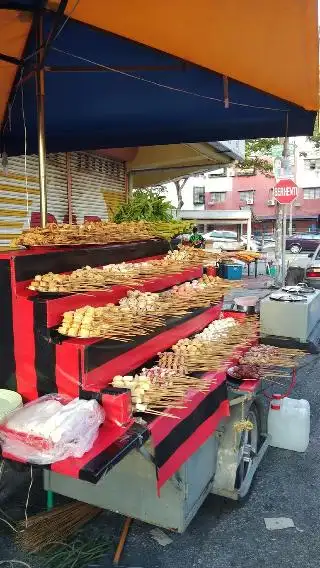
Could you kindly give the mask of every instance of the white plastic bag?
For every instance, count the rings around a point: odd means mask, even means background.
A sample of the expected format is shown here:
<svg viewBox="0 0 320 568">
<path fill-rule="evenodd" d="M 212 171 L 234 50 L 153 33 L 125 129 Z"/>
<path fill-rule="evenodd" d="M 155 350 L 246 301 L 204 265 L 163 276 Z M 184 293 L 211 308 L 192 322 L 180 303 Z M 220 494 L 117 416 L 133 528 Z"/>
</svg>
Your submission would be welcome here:
<svg viewBox="0 0 320 568">
<path fill-rule="evenodd" d="M 90 450 L 97 437 L 99 426 L 104 422 L 105 412 L 96 400 L 71 399 L 64 396 L 54 394 L 44 396 L 26 405 L 12 414 L 0 427 L 0 438 L 3 451 L 22 461 L 42 465 L 53 463 L 71 457 L 80 458 L 85 453 Z"/>
</svg>

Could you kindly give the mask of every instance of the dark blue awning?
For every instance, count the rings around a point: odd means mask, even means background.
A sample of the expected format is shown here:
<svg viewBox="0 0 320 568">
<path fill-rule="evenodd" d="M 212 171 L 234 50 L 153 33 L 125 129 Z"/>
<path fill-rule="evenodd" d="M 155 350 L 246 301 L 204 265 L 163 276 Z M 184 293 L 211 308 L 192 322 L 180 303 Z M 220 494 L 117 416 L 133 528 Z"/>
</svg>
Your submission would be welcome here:
<svg viewBox="0 0 320 568">
<path fill-rule="evenodd" d="M 281 136 L 307 135 L 313 132 L 315 113 L 233 80 L 228 81 L 229 108 L 225 108 L 223 76 L 153 49 L 115 35 L 93 28 L 70 19 L 49 49 L 45 59 L 45 98 L 47 151 L 52 152 L 149 145 Z M 31 56 L 21 79 L 31 76 L 16 89 L 2 136 L 2 145 L 9 155 L 24 153 L 24 118 L 27 134 L 27 153 L 37 153 L 37 130 L 35 84 L 33 73 L 35 57 Z M 35 38 L 31 30 L 25 55 L 34 54 Z M 45 35 L 50 31 L 53 14 L 45 13 Z"/>
</svg>

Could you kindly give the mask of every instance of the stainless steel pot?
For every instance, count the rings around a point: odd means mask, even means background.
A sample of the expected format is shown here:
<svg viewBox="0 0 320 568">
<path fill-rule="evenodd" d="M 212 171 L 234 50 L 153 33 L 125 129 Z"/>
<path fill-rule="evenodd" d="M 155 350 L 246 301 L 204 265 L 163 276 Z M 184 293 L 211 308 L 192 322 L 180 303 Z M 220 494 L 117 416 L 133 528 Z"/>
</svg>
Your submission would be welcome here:
<svg viewBox="0 0 320 568">
<path fill-rule="evenodd" d="M 260 298 L 256 296 L 241 296 L 233 299 L 233 302 L 231 310 L 236 311 L 241 313 L 245 313 L 249 315 L 253 315 L 257 313 L 257 309 Z"/>
</svg>

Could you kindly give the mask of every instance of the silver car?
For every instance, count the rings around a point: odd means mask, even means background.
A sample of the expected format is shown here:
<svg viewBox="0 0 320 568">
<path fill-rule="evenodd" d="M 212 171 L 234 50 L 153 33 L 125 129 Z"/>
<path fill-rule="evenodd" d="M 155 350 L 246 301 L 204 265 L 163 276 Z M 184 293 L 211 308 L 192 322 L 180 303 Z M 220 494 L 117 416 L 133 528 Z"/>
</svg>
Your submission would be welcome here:
<svg viewBox="0 0 320 568">
<path fill-rule="evenodd" d="M 310 253 L 309 256 L 310 261 L 308 263 L 306 269 L 305 280 L 308 285 L 320 289 L 320 243 L 314 253 Z"/>
<path fill-rule="evenodd" d="M 233 251 L 236 250 L 242 250 L 246 248 L 245 244 L 237 239 L 237 233 L 232 231 L 217 230 L 213 230 L 203 235 L 206 242 L 206 249 Z"/>
</svg>

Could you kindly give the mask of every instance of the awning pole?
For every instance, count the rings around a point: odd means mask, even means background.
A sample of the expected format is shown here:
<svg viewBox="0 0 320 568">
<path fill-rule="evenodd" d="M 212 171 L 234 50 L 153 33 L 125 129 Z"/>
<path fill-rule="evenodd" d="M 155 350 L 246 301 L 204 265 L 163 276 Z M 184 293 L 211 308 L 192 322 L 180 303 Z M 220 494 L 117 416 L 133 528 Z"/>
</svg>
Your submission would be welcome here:
<svg viewBox="0 0 320 568">
<path fill-rule="evenodd" d="M 41 12 L 37 18 L 36 27 L 37 45 L 38 51 L 37 55 L 36 82 L 37 106 L 38 139 L 39 174 L 40 198 L 40 207 L 41 227 L 45 227 L 47 223 L 47 198 L 46 175 L 46 157 L 45 134 L 45 99 L 44 70 L 42 63 L 43 51 L 40 47 L 43 43 L 43 16 Z"/>
<path fill-rule="evenodd" d="M 71 156 L 69 152 L 67 152 L 66 155 L 66 162 L 67 184 L 67 197 L 68 219 L 68 223 L 71 224 L 73 223 L 73 219 L 72 200 L 72 185 L 71 164 Z"/>
<path fill-rule="evenodd" d="M 250 246 L 252 233 L 252 216 L 250 215 L 247 220 L 247 244 L 246 249 L 249 250 L 250 250 Z"/>
<path fill-rule="evenodd" d="M 127 200 L 130 200 L 132 197 L 134 186 L 134 178 L 132 170 L 127 173 Z"/>
</svg>

